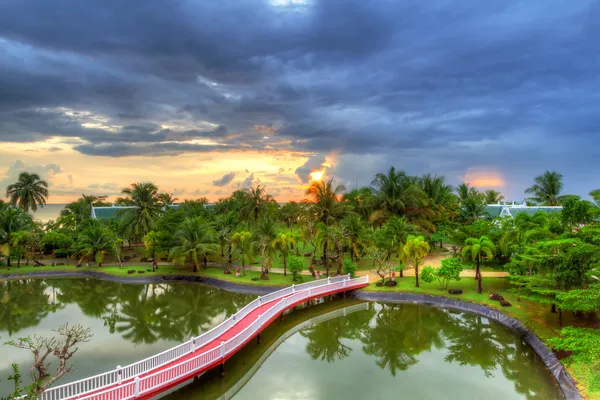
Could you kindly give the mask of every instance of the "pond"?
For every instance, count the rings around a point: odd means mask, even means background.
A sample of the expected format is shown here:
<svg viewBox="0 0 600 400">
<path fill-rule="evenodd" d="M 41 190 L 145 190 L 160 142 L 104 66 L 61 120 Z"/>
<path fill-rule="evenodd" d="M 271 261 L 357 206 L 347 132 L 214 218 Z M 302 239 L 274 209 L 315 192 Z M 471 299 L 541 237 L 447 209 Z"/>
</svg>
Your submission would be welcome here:
<svg viewBox="0 0 600 400">
<path fill-rule="evenodd" d="M 172 399 L 365 399 L 385 399 L 401 396 L 406 398 L 483 399 L 551 399 L 562 398 L 558 385 L 533 350 L 508 328 L 475 315 L 449 311 L 423 305 L 384 304 L 337 299 L 289 313 L 264 331 L 260 345 L 253 341 L 226 363 L 224 377 L 215 369 L 169 395 Z M 61 383 L 102 372 L 147 357 L 211 328 L 251 300 L 252 296 L 237 294 L 198 284 L 176 284 L 134 285 L 93 280 L 73 279 L 69 280 L 31 280 L 0 283 L 0 336 L 2 340 L 34 334 L 48 336 L 61 322 L 78 323 L 91 327 L 94 335 L 90 343 L 83 344 L 74 359 L 77 370 L 70 373 Z M 13 361 L 28 369 L 31 356 L 27 351 L 2 346 L 0 396 L 10 390 L 5 381 Z"/>
</svg>

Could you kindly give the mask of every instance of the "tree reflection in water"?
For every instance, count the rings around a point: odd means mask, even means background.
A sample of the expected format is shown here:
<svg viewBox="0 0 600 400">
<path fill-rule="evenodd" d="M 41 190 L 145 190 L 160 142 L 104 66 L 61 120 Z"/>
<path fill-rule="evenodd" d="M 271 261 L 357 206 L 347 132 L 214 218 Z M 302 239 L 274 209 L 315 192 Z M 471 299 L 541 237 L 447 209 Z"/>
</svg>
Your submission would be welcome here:
<svg viewBox="0 0 600 400">
<path fill-rule="evenodd" d="M 17 280 L 0 283 L 0 331 L 6 331 L 10 337 L 24 328 L 35 326 L 50 313 L 64 307 L 68 304 L 76 304 L 86 316 L 103 320 L 110 333 L 120 334 L 123 338 L 135 344 L 150 344 L 162 340 L 182 341 L 200 334 L 220 322 L 252 300 L 254 296 L 233 294 L 210 286 L 193 284 L 157 284 L 139 285 L 89 279 L 64 279 L 62 280 Z"/>
</svg>

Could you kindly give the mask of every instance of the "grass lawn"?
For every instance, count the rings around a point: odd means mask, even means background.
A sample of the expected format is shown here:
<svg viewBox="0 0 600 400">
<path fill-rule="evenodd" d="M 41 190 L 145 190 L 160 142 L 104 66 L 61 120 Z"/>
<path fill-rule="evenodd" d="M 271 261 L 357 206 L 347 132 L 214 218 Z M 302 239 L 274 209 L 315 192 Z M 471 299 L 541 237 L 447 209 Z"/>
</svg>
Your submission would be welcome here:
<svg viewBox="0 0 600 400">
<path fill-rule="evenodd" d="M 0 267 L 0 274 L 21 274 L 51 271 L 88 271 L 123 277 L 163 276 L 167 276 L 171 275 L 176 276 L 200 276 L 213 278 L 242 284 L 264 286 L 268 285 L 273 286 L 287 286 L 301 282 L 293 282 L 291 274 L 285 275 L 277 273 L 269 273 L 269 280 L 259 280 L 253 281 L 252 278 L 259 278 L 261 273 L 247 270 L 245 276 L 237 277 L 233 274 L 223 274 L 223 268 L 214 267 L 210 267 L 206 269 L 200 268 L 198 272 L 194 273 L 192 267 L 160 266 L 157 271 L 152 272 L 150 265 L 140 266 L 136 266 L 124 265 L 122 269 L 117 266 L 95 267 L 85 267 L 77 268 L 74 266 L 61 266 L 53 267 L 49 266 L 37 267 L 32 266 L 19 268 L 13 267 Z M 303 282 L 307 282 L 313 280 L 312 276 L 302 276 Z M 135 274 L 129 274 L 128 270 L 136 270 Z M 137 271 L 145 271 L 143 274 Z"/>
</svg>

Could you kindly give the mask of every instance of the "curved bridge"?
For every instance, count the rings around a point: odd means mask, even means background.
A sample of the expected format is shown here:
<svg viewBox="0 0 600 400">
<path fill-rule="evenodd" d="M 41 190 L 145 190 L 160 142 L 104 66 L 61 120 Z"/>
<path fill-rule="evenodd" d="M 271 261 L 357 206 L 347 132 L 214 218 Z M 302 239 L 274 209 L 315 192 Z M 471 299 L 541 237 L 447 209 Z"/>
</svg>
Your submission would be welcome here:
<svg viewBox="0 0 600 400">
<path fill-rule="evenodd" d="M 211 330 L 178 346 L 133 364 L 88 378 L 51 388 L 42 393 L 39 398 L 43 400 L 81 399 L 91 400 L 144 399 L 153 397 L 169 389 L 218 365 L 222 364 L 286 310 L 309 300 L 364 287 L 368 284 L 368 276 L 352 279 L 348 276 L 339 276 L 288 287 L 257 298 L 233 315 Z"/>
</svg>

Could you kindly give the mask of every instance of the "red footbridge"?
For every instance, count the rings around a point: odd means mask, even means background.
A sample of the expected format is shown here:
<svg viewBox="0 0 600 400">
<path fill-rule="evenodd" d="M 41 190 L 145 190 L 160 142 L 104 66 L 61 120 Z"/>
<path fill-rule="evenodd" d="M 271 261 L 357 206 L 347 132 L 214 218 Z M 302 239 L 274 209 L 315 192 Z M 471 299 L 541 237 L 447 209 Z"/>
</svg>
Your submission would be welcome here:
<svg viewBox="0 0 600 400">
<path fill-rule="evenodd" d="M 368 286 L 368 276 L 352 279 L 348 276 L 339 276 L 315 281 L 285 288 L 257 298 L 233 315 L 209 331 L 184 343 L 153 356 L 124 367 L 117 366 L 114 370 L 63 385 L 49 388 L 39 396 L 41 400 L 81 399 L 99 400 L 136 399 L 149 399 L 213 368 L 221 365 L 285 311 L 309 300 Z"/>
</svg>

